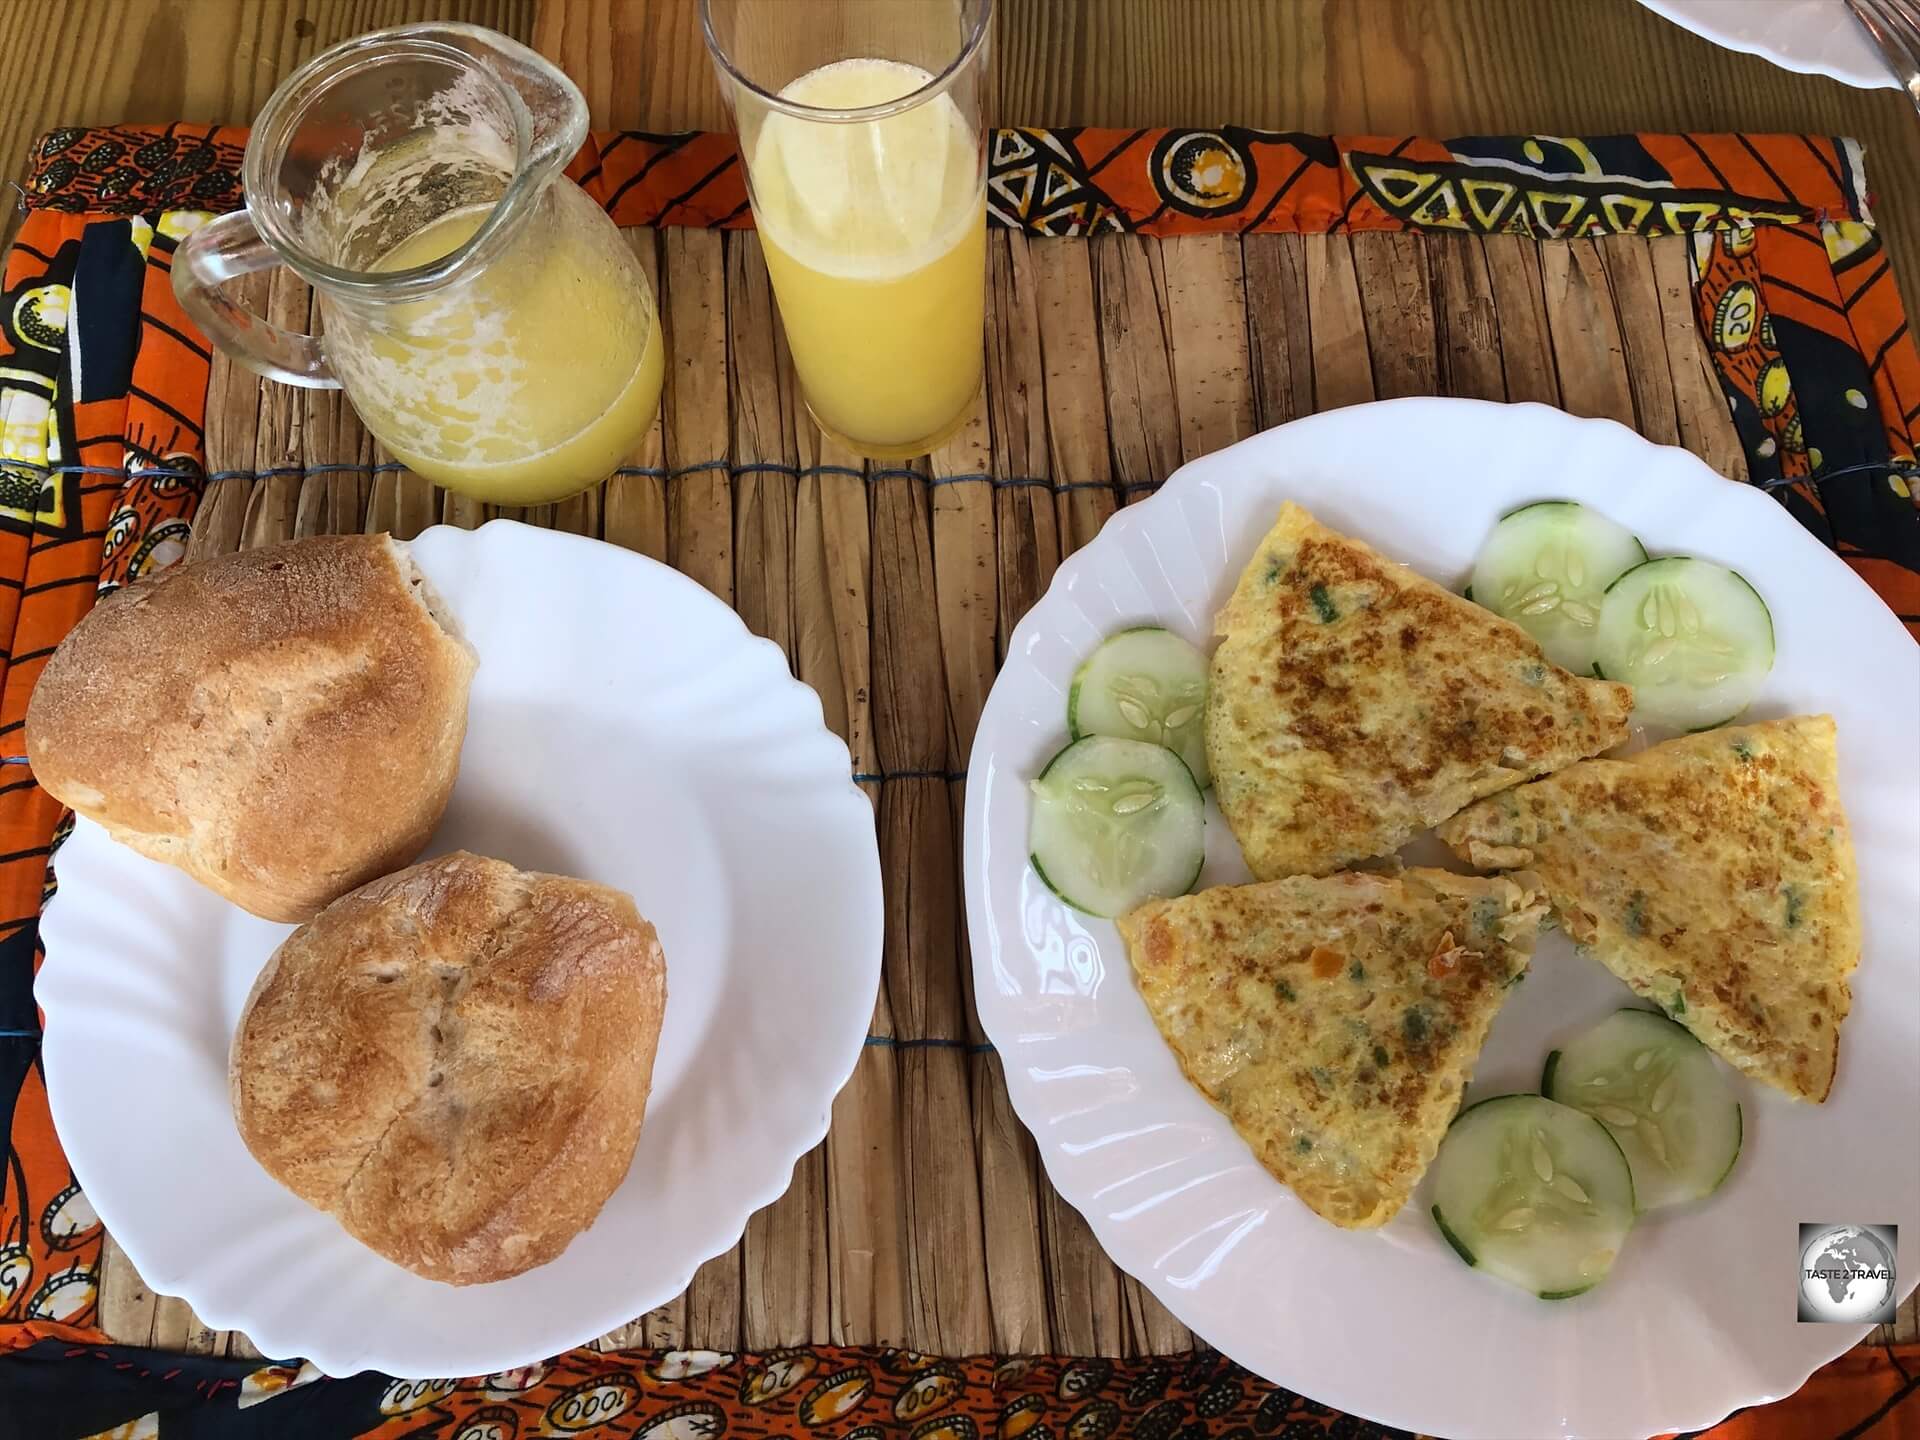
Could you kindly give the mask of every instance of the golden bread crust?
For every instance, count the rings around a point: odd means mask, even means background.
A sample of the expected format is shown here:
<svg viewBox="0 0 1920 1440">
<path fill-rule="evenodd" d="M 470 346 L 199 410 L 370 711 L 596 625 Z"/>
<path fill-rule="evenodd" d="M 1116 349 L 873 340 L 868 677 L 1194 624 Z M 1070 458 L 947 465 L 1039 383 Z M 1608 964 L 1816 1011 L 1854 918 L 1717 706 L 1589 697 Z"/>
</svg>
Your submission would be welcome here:
<svg viewBox="0 0 1920 1440">
<path fill-rule="evenodd" d="M 253 914 L 288 923 L 306 920 L 336 896 L 414 859 L 441 818 L 457 772 L 475 656 L 438 615 L 404 547 L 385 535 L 317 537 L 177 567 L 107 598 L 82 619 L 48 662 L 29 701 L 25 738 L 36 778 L 47 791 L 136 850 L 177 866 Z"/>
<path fill-rule="evenodd" d="M 255 982 L 232 1043 L 229 1080 L 241 1138 L 270 1174 L 377 1252 L 420 1275 L 458 1285 L 502 1279 L 552 1259 L 593 1219 L 630 1168 L 645 1111 L 666 997 L 665 960 L 654 929 L 621 892 L 575 879 L 521 872 L 501 861 L 456 852 L 381 878 L 336 901 L 282 945 Z"/>
</svg>

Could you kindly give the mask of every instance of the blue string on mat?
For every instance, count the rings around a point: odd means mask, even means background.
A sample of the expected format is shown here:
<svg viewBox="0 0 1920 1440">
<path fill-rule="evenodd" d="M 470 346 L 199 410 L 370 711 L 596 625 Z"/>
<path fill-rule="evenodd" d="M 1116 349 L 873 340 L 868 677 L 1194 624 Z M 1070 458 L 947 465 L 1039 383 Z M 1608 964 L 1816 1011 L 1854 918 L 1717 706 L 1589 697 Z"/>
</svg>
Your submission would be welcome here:
<svg viewBox="0 0 1920 1440">
<path fill-rule="evenodd" d="M 945 1049 L 962 1050 L 969 1054 L 998 1053 L 990 1042 L 973 1042 L 939 1038 L 905 1039 L 890 1036 L 868 1035 L 863 1042 L 864 1048 L 881 1048 L 899 1050 L 932 1049 Z M 18 1029 L 0 1029 L 0 1039 L 17 1038 L 40 1038 L 40 1030 Z"/>
<path fill-rule="evenodd" d="M 670 480 L 698 473 L 725 471 L 734 476 L 774 472 L 795 477 L 837 475 L 865 480 L 918 479 L 931 488 L 954 484 L 983 483 L 996 489 L 1039 488 L 1058 492 L 1102 490 L 1133 494 L 1157 489 L 1160 482 L 1057 481 L 1035 476 L 999 476 L 984 472 L 932 476 L 910 468 L 890 467 L 869 471 L 859 467 L 833 464 L 803 466 L 771 461 L 733 463 L 721 458 L 672 467 L 620 466 L 612 475 Z M 397 461 L 375 463 L 327 462 L 253 469 L 226 469 L 202 474 L 198 470 L 158 466 L 47 465 L 36 461 L 0 460 L 0 471 L 53 475 L 116 476 L 128 480 L 151 478 L 189 480 L 257 479 L 339 473 L 374 474 L 397 473 L 407 468 Z M 1920 469 L 1895 461 L 1872 461 L 1797 477 L 1781 477 L 1752 481 L 1754 487 L 1770 491 L 1806 481 L 1818 484 L 1859 474 L 1885 474 L 1920 480 Z"/>
<path fill-rule="evenodd" d="M 1892 461 L 1872 461 L 1801 476 L 1784 476 L 1750 482 L 1757 488 L 1770 492 L 1806 481 L 1823 484 L 1829 481 L 1861 474 L 1881 474 L 1900 477 L 1913 481 L 1920 481 L 1920 469 Z"/>
<path fill-rule="evenodd" d="M 210 481 L 217 480 L 251 478 L 255 479 L 314 474 L 349 473 L 377 474 L 398 472 L 407 468 L 399 462 L 382 462 L 378 464 L 360 464 L 348 462 L 326 462 L 307 465 L 270 467 L 258 470 L 222 470 L 209 473 L 206 478 Z M 159 470 L 128 472 L 132 475 L 175 475 L 179 473 Z"/>
<path fill-rule="evenodd" d="M 914 1039 L 869 1034 L 864 1041 L 865 1048 L 881 1048 L 899 1050 L 932 1049 L 945 1049 L 962 1050 L 969 1054 L 997 1053 L 996 1048 L 989 1042 L 973 1042 L 962 1040 L 930 1037 Z"/>
<path fill-rule="evenodd" d="M 771 461 L 733 463 L 722 458 L 671 467 L 649 466 L 620 466 L 611 473 L 618 477 L 641 477 L 669 481 L 694 474 L 724 471 L 733 477 L 770 472 L 800 478 L 834 475 L 869 481 L 914 479 L 932 488 L 957 484 L 985 484 L 995 489 L 1037 488 L 1060 492 L 1092 490 L 1133 494 L 1156 489 L 1159 482 L 1057 481 L 1035 476 L 1001 476 L 980 472 L 936 476 L 906 467 L 888 467 L 869 471 L 855 466 L 828 464 L 803 466 Z M 331 474 L 391 474 L 408 468 L 398 461 L 373 463 L 329 462 L 250 469 L 223 469 L 202 474 L 199 470 L 162 466 L 49 465 L 41 462 L 0 460 L 0 471 L 29 473 L 41 476 L 66 475 L 113 476 L 128 481 L 140 479 L 174 479 L 186 481 L 252 479 Z"/>
<path fill-rule="evenodd" d="M 851 778 L 856 783 L 883 783 L 890 780 L 919 779 L 937 779 L 952 782 L 964 781 L 968 773 L 964 770 L 926 770 L 902 770 L 890 772 L 855 772 Z M 0 756 L 0 767 L 11 765 L 27 766 L 30 762 L 26 755 Z"/>
</svg>

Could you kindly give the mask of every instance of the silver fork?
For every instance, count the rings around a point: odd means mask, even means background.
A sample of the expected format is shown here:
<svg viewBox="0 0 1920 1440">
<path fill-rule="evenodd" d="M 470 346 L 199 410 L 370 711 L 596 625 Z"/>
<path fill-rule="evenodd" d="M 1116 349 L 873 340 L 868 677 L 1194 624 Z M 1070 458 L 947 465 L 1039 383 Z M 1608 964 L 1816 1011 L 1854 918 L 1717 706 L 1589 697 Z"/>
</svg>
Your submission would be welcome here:
<svg viewBox="0 0 1920 1440">
<path fill-rule="evenodd" d="M 1913 0 L 1846 0 L 1848 9 L 1877 46 L 1916 107 L 1920 110 L 1920 4 Z"/>
</svg>

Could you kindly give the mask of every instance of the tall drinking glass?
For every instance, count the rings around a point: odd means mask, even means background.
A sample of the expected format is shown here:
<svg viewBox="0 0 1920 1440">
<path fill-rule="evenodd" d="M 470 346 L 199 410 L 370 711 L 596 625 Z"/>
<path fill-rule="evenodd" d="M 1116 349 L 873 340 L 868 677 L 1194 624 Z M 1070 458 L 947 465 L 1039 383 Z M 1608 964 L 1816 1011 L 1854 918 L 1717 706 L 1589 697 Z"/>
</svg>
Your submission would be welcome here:
<svg viewBox="0 0 1920 1440">
<path fill-rule="evenodd" d="M 853 450 L 877 458 L 904 458 L 929 451 L 959 428 L 979 389 L 982 375 L 985 284 L 985 163 L 982 94 L 986 80 L 992 0 L 701 0 L 706 39 L 738 130 L 755 220 L 801 386 L 816 423 Z"/>
</svg>

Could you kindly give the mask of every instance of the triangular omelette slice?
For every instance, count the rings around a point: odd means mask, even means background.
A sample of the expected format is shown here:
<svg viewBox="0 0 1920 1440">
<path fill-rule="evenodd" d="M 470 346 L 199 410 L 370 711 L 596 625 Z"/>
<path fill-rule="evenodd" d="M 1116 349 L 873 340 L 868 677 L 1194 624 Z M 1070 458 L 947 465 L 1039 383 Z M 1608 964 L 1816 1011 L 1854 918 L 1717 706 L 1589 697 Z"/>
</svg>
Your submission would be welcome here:
<svg viewBox="0 0 1920 1440">
<path fill-rule="evenodd" d="M 1431 1161 L 1460 1101 L 1493 1017 L 1527 965 L 1546 905 L 1524 877 L 1487 879 L 1413 868 L 1399 874 L 1347 873 L 1321 878 L 1298 876 L 1148 903 L 1119 920 L 1141 995 L 1188 1078 L 1222 1109 L 1265 1167 L 1322 1217 L 1347 1228 L 1378 1227 L 1399 1211 Z"/>
<path fill-rule="evenodd" d="M 1835 721 L 1824 714 L 1725 728 L 1675 739 L 1619 760 L 1592 760 L 1475 805 L 1440 827 L 1439 835 L 1460 857 L 1485 870 L 1524 866 L 1538 875 L 1565 929 L 1640 995 L 1654 1001 L 1734 1067 L 1795 1097 L 1817 1102 L 1826 1099 L 1835 1073 L 1840 1026 L 1850 1007 L 1849 975 L 1858 963 L 1861 941 L 1855 860 L 1838 791 Z"/>
<path fill-rule="evenodd" d="M 1320 523 L 1290 502 L 1256 550 L 1214 627 L 1222 638 L 1212 661 L 1205 738 L 1217 799 L 1256 877 L 1323 873 L 1386 854 L 1475 800 L 1603 751 L 1624 739 L 1633 696 L 1628 686 L 1577 677 L 1551 664 L 1524 630 Z"/>
</svg>

